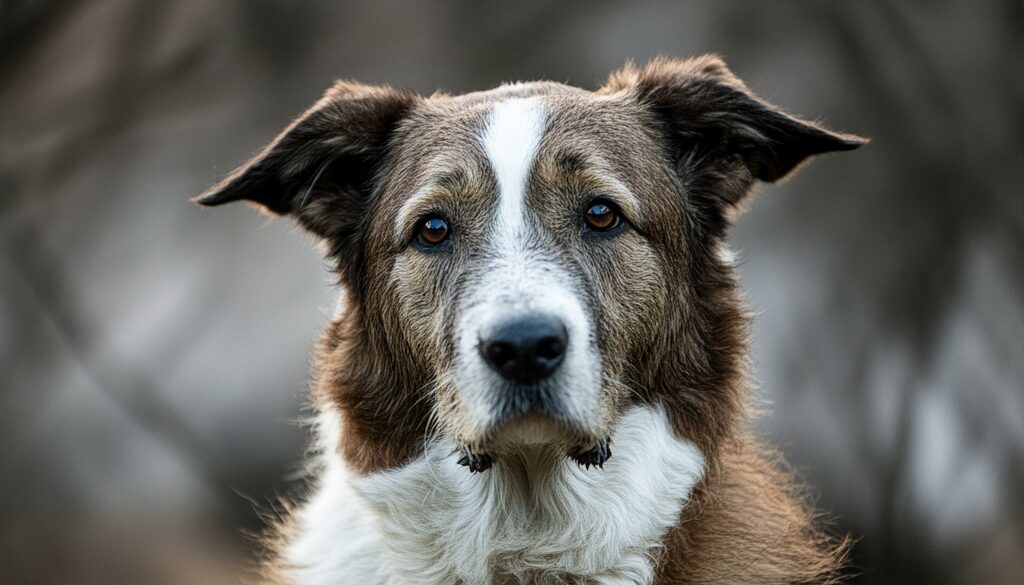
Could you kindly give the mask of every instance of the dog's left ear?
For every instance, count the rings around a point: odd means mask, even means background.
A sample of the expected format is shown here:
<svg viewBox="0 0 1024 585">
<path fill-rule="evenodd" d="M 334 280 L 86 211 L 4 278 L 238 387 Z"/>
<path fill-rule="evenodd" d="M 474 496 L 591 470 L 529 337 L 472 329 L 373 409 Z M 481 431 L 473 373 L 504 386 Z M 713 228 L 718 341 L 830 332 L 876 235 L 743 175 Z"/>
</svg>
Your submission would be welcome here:
<svg viewBox="0 0 1024 585">
<path fill-rule="evenodd" d="M 613 74 L 601 92 L 610 93 L 626 91 L 650 111 L 668 141 L 672 155 L 680 173 L 690 173 L 709 170 L 725 180 L 716 188 L 717 196 L 734 206 L 741 201 L 754 181 L 774 182 L 786 176 L 808 157 L 826 152 L 852 150 L 866 143 L 866 139 L 829 130 L 817 124 L 788 115 L 755 95 L 729 70 L 720 58 L 709 55 L 686 60 L 656 59 L 640 69 L 630 65 Z"/>
<path fill-rule="evenodd" d="M 329 241 L 333 254 L 340 254 L 347 240 L 352 240 L 373 186 L 377 167 L 386 153 L 389 139 L 397 125 L 418 99 L 415 95 L 384 87 L 339 81 L 313 106 L 297 119 L 258 154 L 193 201 L 205 206 L 214 206 L 241 200 L 253 201 L 272 213 L 292 215 L 309 231 Z"/>
</svg>

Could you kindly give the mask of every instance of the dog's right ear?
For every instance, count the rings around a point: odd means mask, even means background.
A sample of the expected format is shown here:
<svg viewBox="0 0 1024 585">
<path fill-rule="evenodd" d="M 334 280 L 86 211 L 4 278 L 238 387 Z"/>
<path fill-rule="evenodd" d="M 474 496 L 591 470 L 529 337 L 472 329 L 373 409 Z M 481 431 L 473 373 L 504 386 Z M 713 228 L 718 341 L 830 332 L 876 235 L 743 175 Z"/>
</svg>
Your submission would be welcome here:
<svg viewBox="0 0 1024 585">
<path fill-rule="evenodd" d="M 630 65 L 611 75 L 608 83 L 599 91 L 607 93 L 624 92 L 646 108 L 667 141 L 669 153 L 681 176 L 712 176 L 716 182 L 713 190 L 716 207 L 741 208 L 754 181 L 774 182 L 786 177 L 808 158 L 828 152 L 853 150 L 866 143 L 866 138 L 830 130 L 820 125 L 787 114 L 750 91 L 717 56 L 707 55 L 685 60 L 658 58 L 641 68 Z"/>
<path fill-rule="evenodd" d="M 275 214 L 291 214 L 306 229 L 328 241 L 333 253 L 339 253 L 345 242 L 352 239 L 361 221 L 378 165 L 385 154 L 390 136 L 399 122 L 419 98 L 413 94 L 397 91 L 387 87 L 371 86 L 338 80 L 317 103 L 297 119 L 258 154 L 193 201 L 206 207 L 242 200 L 252 201 Z"/>
</svg>

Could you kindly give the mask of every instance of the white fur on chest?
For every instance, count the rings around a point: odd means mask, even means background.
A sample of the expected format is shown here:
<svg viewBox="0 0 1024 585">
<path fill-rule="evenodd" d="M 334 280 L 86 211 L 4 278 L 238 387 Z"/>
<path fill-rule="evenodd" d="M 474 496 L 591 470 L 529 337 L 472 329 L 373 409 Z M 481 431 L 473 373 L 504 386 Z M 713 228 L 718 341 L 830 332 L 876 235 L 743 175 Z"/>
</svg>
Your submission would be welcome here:
<svg viewBox="0 0 1024 585">
<path fill-rule="evenodd" d="M 542 583 L 546 582 L 649 583 L 654 572 L 649 557 L 669 528 L 676 524 L 681 509 L 704 470 L 704 459 L 698 448 L 674 435 L 661 408 L 635 407 L 623 416 L 612 439 L 613 456 L 602 469 L 583 469 L 559 453 L 534 452 L 499 458 L 489 472 L 472 474 L 457 464 L 452 445 L 441 442 L 431 443 L 424 456 L 400 468 L 355 479 L 344 472 L 340 460 L 326 465 L 318 492 L 297 516 L 299 534 L 286 553 L 297 581 L 307 583 Z"/>
</svg>

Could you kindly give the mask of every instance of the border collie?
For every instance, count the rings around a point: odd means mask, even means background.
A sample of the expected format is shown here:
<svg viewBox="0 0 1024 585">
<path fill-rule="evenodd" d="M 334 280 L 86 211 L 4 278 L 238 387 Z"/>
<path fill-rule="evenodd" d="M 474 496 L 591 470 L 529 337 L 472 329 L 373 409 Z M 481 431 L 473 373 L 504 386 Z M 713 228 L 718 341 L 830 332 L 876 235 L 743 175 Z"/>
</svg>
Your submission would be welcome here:
<svg viewBox="0 0 1024 585">
<path fill-rule="evenodd" d="M 257 156 L 196 199 L 207 207 L 244 199 L 294 219 L 321 240 L 343 290 L 342 309 L 323 334 L 314 362 L 315 458 L 311 492 L 275 526 L 267 572 L 274 581 L 301 583 L 796 583 L 832 581 L 842 564 L 846 546 L 820 530 L 778 457 L 749 433 L 748 321 L 724 236 L 757 182 L 776 182 L 813 154 L 855 149 L 866 140 L 787 115 L 755 95 L 714 55 L 686 60 L 658 59 L 641 68 L 627 65 L 594 92 L 550 82 L 517 83 L 467 95 L 423 95 L 340 80 Z"/>
</svg>

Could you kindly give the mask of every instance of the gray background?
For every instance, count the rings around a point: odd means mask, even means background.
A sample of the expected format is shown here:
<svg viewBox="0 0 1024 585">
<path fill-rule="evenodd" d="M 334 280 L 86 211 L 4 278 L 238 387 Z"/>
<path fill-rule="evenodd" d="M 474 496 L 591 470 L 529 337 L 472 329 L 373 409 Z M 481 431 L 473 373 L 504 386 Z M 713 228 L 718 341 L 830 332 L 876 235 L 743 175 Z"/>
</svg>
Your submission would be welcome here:
<svg viewBox="0 0 1024 585">
<path fill-rule="evenodd" d="M 259 510 L 291 488 L 305 437 L 296 424 L 305 391 L 308 351 L 333 302 L 329 276 L 309 239 L 285 221 L 270 221 L 243 205 L 206 212 L 186 201 L 255 151 L 338 77 L 392 84 L 422 92 L 479 90 L 509 80 L 545 78 L 593 87 L 628 58 L 719 52 L 749 85 L 786 109 L 875 140 L 859 152 L 822 158 L 782 185 L 767 187 L 732 233 L 750 303 L 759 312 L 753 342 L 758 391 L 772 411 L 758 423 L 767 437 L 784 448 L 835 518 L 835 527 L 858 537 L 854 560 L 863 583 L 1024 583 L 1024 181 L 1024 3 L 1019 1 L 847 2 L 456 3 L 193 1 L 0 2 L 0 583 L 231 582 L 249 552 L 242 532 L 259 529 Z"/>
</svg>

